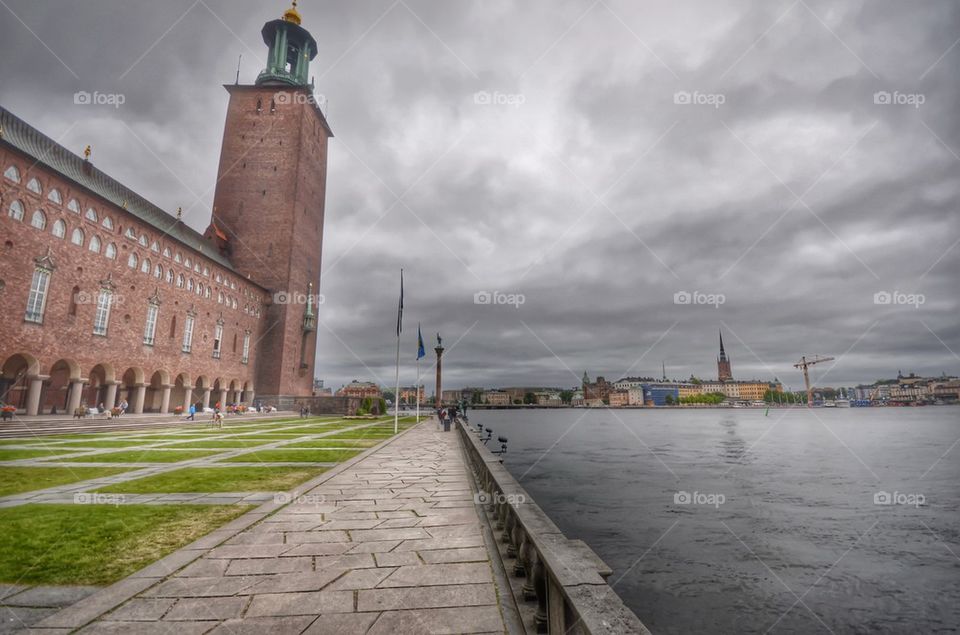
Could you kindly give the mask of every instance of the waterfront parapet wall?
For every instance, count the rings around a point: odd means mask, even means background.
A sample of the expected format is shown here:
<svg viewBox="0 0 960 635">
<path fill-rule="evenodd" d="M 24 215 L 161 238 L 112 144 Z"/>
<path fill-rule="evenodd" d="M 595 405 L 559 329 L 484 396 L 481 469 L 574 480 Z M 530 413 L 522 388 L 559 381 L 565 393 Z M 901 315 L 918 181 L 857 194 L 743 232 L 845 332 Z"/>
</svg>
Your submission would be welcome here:
<svg viewBox="0 0 960 635">
<path fill-rule="evenodd" d="M 613 571 L 582 541 L 567 538 L 504 467 L 499 457 L 490 452 L 476 434 L 463 421 L 459 421 L 458 430 L 464 442 L 464 450 L 480 491 L 479 498 L 491 523 L 499 533 L 498 538 L 505 546 L 504 565 L 508 573 L 523 580 L 523 584 L 511 584 L 526 628 L 531 632 L 600 634 L 627 633 L 649 634 L 648 630 L 605 581 Z"/>
</svg>

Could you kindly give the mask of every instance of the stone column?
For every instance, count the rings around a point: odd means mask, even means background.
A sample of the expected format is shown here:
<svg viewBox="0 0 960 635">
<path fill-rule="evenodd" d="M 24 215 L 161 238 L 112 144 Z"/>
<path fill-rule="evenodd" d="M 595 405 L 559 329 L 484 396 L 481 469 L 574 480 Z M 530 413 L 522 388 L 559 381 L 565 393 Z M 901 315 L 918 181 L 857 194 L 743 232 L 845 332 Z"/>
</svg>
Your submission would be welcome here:
<svg viewBox="0 0 960 635">
<path fill-rule="evenodd" d="M 435 407 L 438 411 L 442 406 L 442 354 L 445 349 L 441 346 L 436 346 L 435 351 L 437 356 L 436 371 L 436 384 Z"/>
<path fill-rule="evenodd" d="M 203 392 L 202 403 L 203 408 L 205 409 L 210 407 L 211 388 L 204 388 Z"/>
<path fill-rule="evenodd" d="M 185 414 L 188 413 L 190 405 L 192 401 L 192 387 L 185 387 L 184 401 L 182 405 Z"/>
<path fill-rule="evenodd" d="M 26 414 L 33 416 L 39 414 L 40 399 L 44 380 L 50 378 L 47 376 L 38 376 L 27 377 L 29 384 L 26 403 Z"/>
<path fill-rule="evenodd" d="M 144 409 L 144 404 L 147 384 L 141 383 L 135 385 L 135 390 L 133 398 L 132 411 L 135 414 L 142 414 Z"/>
<path fill-rule="evenodd" d="M 250 404 L 252 403 L 253 395 L 253 391 L 245 390 L 241 394 L 242 399 L 241 399 L 243 403 Z"/>
<path fill-rule="evenodd" d="M 76 409 L 80 407 L 81 400 L 84 383 L 82 379 L 71 380 L 67 406 L 67 412 L 71 417 Z"/>
<path fill-rule="evenodd" d="M 162 385 L 160 414 L 165 414 L 169 413 L 169 404 L 172 385 Z"/>
<path fill-rule="evenodd" d="M 219 400 L 221 411 L 226 407 L 227 399 L 227 389 L 221 389 L 219 395 Z"/>
<path fill-rule="evenodd" d="M 116 406 L 117 398 L 118 382 L 114 381 L 109 381 L 105 383 L 107 387 L 104 407 L 108 410 Z"/>
</svg>

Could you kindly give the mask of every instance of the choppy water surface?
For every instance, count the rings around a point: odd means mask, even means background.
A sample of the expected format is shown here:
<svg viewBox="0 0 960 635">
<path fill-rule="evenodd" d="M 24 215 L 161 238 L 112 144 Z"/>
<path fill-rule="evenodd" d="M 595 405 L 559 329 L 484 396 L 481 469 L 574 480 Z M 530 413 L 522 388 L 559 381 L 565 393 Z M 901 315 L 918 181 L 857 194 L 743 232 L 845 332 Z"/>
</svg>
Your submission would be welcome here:
<svg viewBox="0 0 960 635">
<path fill-rule="evenodd" d="M 960 407 L 816 410 L 707 410 L 557 410 L 473 412 L 470 418 L 510 438 L 505 465 L 568 536 L 585 540 L 615 571 L 608 581 L 654 633 L 960 633 L 960 443 Z M 895 505 L 875 504 L 878 492 L 897 493 Z"/>
</svg>

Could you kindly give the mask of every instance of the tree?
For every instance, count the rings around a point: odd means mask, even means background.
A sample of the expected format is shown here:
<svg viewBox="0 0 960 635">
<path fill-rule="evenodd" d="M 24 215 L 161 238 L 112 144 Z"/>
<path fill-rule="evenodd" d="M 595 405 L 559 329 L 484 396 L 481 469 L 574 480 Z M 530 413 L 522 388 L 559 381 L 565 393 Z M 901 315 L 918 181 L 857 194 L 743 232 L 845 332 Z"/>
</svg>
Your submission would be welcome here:
<svg viewBox="0 0 960 635">
<path fill-rule="evenodd" d="M 536 398 L 535 394 L 531 392 L 525 393 L 523 402 L 526 404 L 536 404 Z"/>
<path fill-rule="evenodd" d="M 675 402 L 674 397 L 672 394 L 667 394 L 664 399 L 665 404 L 668 405 L 674 405 Z"/>
<path fill-rule="evenodd" d="M 567 404 L 571 403 L 573 396 L 573 391 L 569 390 L 564 390 L 560 392 L 560 396 L 561 402 Z"/>
<path fill-rule="evenodd" d="M 482 403 L 482 394 L 479 390 L 473 392 L 471 398 L 471 403 L 478 404 Z"/>
<path fill-rule="evenodd" d="M 391 401 L 395 401 L 394 396 L 395 398 L 395 394 L 393 390 L 383 390 L 382 393 L 382 397 L 387 400 Z"/>
</svg>

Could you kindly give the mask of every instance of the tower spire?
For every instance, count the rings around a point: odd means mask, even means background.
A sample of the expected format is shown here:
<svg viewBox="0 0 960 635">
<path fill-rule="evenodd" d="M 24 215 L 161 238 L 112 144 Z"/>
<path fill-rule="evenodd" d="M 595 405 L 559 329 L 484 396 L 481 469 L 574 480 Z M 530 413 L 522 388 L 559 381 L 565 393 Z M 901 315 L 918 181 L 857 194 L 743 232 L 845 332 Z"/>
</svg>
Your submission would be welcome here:
<svg viewBox="0 0 960 635">
<path fill-rule="evenodd" d="M 721 357 L 725 356 L 724 345 L 723 346 L 722 333 L 722 329 L 718 329 L 719 334 L 720 348 L 720 353 Z"/>
</svg>

